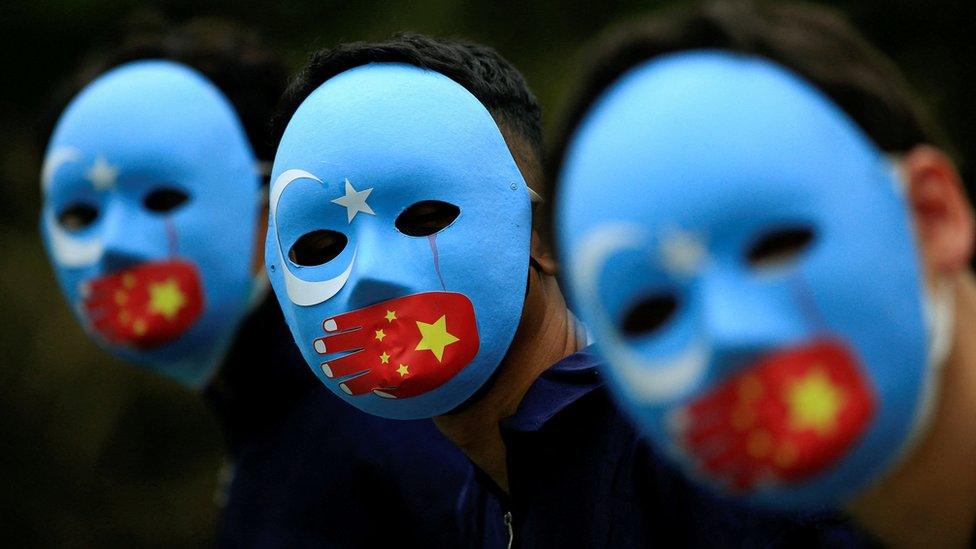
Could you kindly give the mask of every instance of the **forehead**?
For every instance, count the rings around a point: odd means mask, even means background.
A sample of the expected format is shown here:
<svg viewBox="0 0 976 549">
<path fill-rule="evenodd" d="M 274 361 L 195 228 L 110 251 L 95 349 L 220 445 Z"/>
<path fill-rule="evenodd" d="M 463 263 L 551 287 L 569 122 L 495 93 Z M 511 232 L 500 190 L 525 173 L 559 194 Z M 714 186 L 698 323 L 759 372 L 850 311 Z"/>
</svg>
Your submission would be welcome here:
<svg viewBox="0 0 976 549">
<path fill-rule="evenodd" d="M 130 63 L 113 69 L 92 82 L 75 97 L 60 118 L 50 141 L 48 152 L 71 147 L 86 156 L 104 155 L 113 163 L 137 166 L 141 163 L 165 161 L 171 163 L 191 162 L 203 156 L 249 147 L 233 107 L 217 88 L 196 71 L 177 63 L 153 60 Z"/>
<path fill-rule="evenodd" d="M 703 50 L 667 56 L 639 65 L 620 78 L 595 104 L 578 129 L 569 147 L 561 184 L 560 205 L 565 227 L 583 228 L 608 218 L 636 221 L 653 228 L 676 223 L 688 225 L 778 208 L 807 207 L 835 204 L 838 196 L 870 177 L 878 165 L 879 154 L 844 113 L 810 85 L 779 66 L 761 59 Z"/>
<path fill-rule="evenodd" d="M 461 85 L 438 73 L 403 64 L 377 63 L 354 68 L 329 79 L 305 99 L 289 122 L 276 155 L 275 176 L 289 169 L 304 169 L 329 182 L 341 181 L 345 178 L 364 180 L 384 186 L 444 185 L 454 188 L 511 177 L 514 163 L 498 127 L 484 106 Z"/>
</svg>

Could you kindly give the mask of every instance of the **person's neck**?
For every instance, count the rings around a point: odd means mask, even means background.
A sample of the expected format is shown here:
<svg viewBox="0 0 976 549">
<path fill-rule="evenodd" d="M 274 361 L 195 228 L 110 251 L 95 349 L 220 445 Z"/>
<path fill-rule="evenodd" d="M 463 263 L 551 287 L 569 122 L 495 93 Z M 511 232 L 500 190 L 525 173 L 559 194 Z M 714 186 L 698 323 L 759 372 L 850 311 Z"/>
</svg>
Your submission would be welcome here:
<svg viewBox="0 0 976 549">
<path fill-rule="evenodd" d="M 976 515 L 976 339 L 968 332 L 976 319 L 976 280 L 968 271 L 956 281 L 956 298 L 953 348 L 944 366 L 931 425 L 909 458 L 888 476 L 859 496 L 848 508 L 849 513 L 862 525 L 885 544 L 894 547 L 964 547 L 971 541 Z"/>
<path fill-rule="evenodd" d="M 468 404 L 461 411 L 433 418 L 434 422 L 444 435 L 457 446 L 504 491 L 508 492 L 508 479 L 505 446 L 501 436 L 499 422 L 515 413 L 528 389 L 545 370 L 563 358 L 577 351 L 586 344 L 579 336 L 575 320 L 567 308 L 554 277 L 541 274 L 533 268 L 529 274 L 528 289 L 521 319 L 514 339 L 496 374 L 491 387 L 476 401 Z"/>
</svg>

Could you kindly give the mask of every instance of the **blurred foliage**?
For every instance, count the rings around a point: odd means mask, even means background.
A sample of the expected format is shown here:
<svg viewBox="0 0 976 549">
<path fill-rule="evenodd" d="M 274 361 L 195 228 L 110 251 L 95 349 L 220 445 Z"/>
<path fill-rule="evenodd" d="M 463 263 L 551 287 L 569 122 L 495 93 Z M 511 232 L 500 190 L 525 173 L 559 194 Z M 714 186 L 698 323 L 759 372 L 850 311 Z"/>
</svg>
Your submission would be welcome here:
<svg viewBox="0 0 976 549">
<path fill-rule="evenodd" d="M 0 57 L 5 83 L 0 91 L 0 230 L 0 351 L 0 527 L 0 537 L 21 546 L 190 546 L 210 544 L 217 511 L 214 499 L 222 450 L 218 428 L 197 397 L 172 383 L 123 364 L 97 349 L 81 332 L 59 294 L 38 237 L 40 143 L 47 137 L 36 135 L 37 119 L 53 89 L 94 49 L 111 47 L 134 12 L 159 13 L 177 22 L 196 15 L 228 16 L 255 26 L 298 68 L 309 51 L 347 40 L 381 39 L 400 29 L 463 37 L 493 45 L 524 71 L 547 113 L 546 126 L 551 128 L 585 44 L 605 25 L 674 2 L 565 0 L 456 2 L 447 0 L 416 2 L 309 0 L 297 2 L 222 0 L 205 4 L 189 0 L 149 3 L 118 0 L 21 1 L 0 5 Z M 945 128 L 969 181 L 976 138 L 976 41 L 976 1 L 823 1 L 846 12 L 870 39 L 897 62 Z"/>
</svg>

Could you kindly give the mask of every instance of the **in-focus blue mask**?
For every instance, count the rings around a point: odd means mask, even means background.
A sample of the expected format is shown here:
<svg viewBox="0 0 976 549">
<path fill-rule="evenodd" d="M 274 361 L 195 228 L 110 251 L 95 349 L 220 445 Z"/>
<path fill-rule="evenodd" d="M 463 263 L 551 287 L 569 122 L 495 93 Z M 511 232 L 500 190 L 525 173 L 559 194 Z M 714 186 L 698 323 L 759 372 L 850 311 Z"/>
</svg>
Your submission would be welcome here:
<svg viewBox="0 0 976 549">
<path fill-rule="evenodd" d="M 797 76 L 766 60 L 713 51 L 672 54 L 636 66 L 608 88 L 584 118 L 570 144 L 560 182 L 556 224 L 575 302 L 608 361 L 608 376 L 615 393 L 655 444 L 694 480 L 764 507 L 819 509 L 841 502 L 890 467 L 923 425 L 938 360 L 945 348 L 934 340 L 949 329 L 927 324 L 928 303 L 906 203 L 894 165 L 835 104 Z"/>
<path fill-rule="evenodd" d="M 484 106 L 462 86 L 440 74 L 407 65 L 383 63 L 358 67 L 327 80 L 300 105 L 285 131 L 274 162 L 266 261 L 273 287 L 297 343 L 315 374 L 336 394 L 354 406 L 375 415 L 401 419 L 430 417 L 455 409 L 484 384 L 499 365 L 513 338 L 521 315 L 528 273 L 531 212 L 528 190 L 496 124 Z"/>
<path fill-rule="evenodd" d="M 42 173 L 43 196 L 41 225 L 45 243 L 63 291 L 83 326 L 102 346 L 122 359 L 151 368 L 195 388 L 205 383 L 216 369 L 246 309 L 255 284 L 251 269 L 256 226 L 262 197 L 256 159 L 233 107 L 218 89 L 196 71 L 174 62 L 153 60 L 129 63 L 101 75 L 72 100 L 58 122 L 49 145 Z"/>
</svg>

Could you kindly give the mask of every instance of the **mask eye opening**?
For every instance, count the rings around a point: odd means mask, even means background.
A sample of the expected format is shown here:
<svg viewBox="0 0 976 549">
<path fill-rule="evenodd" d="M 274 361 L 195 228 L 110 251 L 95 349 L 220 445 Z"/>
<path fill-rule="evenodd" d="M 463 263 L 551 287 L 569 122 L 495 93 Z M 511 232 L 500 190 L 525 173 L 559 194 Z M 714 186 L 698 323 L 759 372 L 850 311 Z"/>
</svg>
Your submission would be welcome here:
<svg viewBox="0 0 976 549">
<path fill-rule="evenodd" d="M 188 193 L 174 186 L 158 186 L 149 192 L 143 199 L 143 205 L 149 210 L 158 213 L 167 213 L 173 211 L 182 206 L 189 201 L 190 197 Z"/>
<path fill-rule="evenodd" d="M 748 264 L 755 269 L 767 269 L 787 266 L 797 261 L 804 252 L 808 249 L 815 239 L 815 231 L 810 227 L 801 225 L 780 228 L 762 233 L 747 250 L 746 257 Z"/>
<path fill-rule="evenodd" d="M 301 267 L 312 267 L 322 265 L 338 257 L 348 244 L 348 238 L 342 233 L 330 230 L 321 229 L 304 234 L 293 244 L 288 253 L 288 259 L 295 265 Z"/>
<path fill-rule="evenodd" d="M 72 232 L 80 231 L 86 228 L 96 221 L 99 215 L 99 211 L 95 206 L 82 202 L 78 202 L 70 205 L 58 214 L 57 219 L 60 226 L 66 230 Z"/>
<path fill-rule="evenodd" d="M 620 321 L 619 328 L 624 335 L 629 338 L 640 337 L 652 334 L 663 328 L 674 316 L 679 306 L 679 300 L 675 295 L 668 293 L 662 293 L 644 297 L 628 308 Z"/>
<path fill-rule="evenodd" d="M 460 208 L 453 204 L 436 200 L 425 200 L 413 204 L 401 212 L 395 220 L 395 226 L 398 231 L 408 236 L 419 237 L 430 236 L 439 232 L 451 225 L 460 215 Z"/>
</svg>

